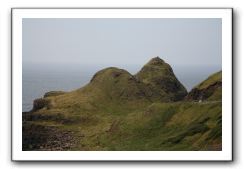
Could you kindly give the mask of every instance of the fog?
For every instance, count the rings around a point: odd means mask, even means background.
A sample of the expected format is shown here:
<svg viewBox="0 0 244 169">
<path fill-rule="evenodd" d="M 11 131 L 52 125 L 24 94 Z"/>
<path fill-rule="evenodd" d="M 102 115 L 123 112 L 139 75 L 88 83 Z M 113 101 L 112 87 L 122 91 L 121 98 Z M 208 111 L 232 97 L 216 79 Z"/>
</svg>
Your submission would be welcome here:
<svg viewBox="0 0 244 169">
<path fill-rule="evenodd" d="M 153 57 L 158 56 L 163 59 L 173 67 L 184 66 L 197 68 L 207 66 L 213 66 L 221 68 L 221 58 L 222 52 L 221 44 L 222 42 L 221 19 L 206 18 L 202 19 L 109 19 L 45 19 L 27 18 L 23 20 L 23 68 L 42 68 L 55 70 L 60 69 L 74 69 L 99 67 L 115 66 L 125 68 L 134 67 L 138 68 L 144 64 Z"/>
</svg>

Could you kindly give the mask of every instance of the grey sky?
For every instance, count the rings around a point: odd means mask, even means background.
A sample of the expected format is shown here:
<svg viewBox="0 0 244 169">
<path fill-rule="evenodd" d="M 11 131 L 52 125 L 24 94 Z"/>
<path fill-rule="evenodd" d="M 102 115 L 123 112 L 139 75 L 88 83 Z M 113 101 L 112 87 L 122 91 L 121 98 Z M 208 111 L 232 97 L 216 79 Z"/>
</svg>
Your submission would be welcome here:
<svg viewBox="0 0 244 169">
<path fill-rule="evenodd" d="M 114 66 L 131 64 L 132 65 L 144 65 L 151 57 L 159 56 L 171 65 L 189 65 L 204 66 L 209 65 L 221 67 L 221 45 L 222 41 L 221 34 L 221 19 L 130 19 L 31 19 L 27 18 L 23 20 L 23 65 L 65 65 L 69 66 L 74 65 L 107 65 Z"/>
</svg>

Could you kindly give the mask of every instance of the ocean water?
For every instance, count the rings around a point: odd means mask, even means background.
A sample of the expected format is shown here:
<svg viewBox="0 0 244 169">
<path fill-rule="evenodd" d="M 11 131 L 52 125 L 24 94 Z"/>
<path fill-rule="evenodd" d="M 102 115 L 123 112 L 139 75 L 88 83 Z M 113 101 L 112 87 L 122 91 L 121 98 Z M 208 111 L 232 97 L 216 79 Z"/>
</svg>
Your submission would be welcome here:
<svg viewBox="0 0 244 169">
<path fill-rule="evenodd" d="M 52 68 L 48 68 L 42 69 L 35 67 L 24 68 L 22 74 L 22 111 L 25 112 L 32 110 L 33 101 L 34 99 L 43 97 L 44 94 L 49 91 L 55 91 L 59 90 L 64 91 L 71 91 L 81 87 L 87 84 L 95 73 L 103 67 L 95 66 L 93 68 L 89 67 L 83 68 L 75 68 L 68 67 Z M 221 67 L 215 66 L 174 66 L 173 69 L 175 74 L 178 79 L 186 88 L 189 91 L 195 86 L 199 83 L 207 78 L 211 74 L 221 70 Z M 121 66 L 121 68 L 127 69 L 130 73 L 134 74 L 140 70 L 141 66 L 131 66 L 125 65 L 127 66 Z"/>
</svg>

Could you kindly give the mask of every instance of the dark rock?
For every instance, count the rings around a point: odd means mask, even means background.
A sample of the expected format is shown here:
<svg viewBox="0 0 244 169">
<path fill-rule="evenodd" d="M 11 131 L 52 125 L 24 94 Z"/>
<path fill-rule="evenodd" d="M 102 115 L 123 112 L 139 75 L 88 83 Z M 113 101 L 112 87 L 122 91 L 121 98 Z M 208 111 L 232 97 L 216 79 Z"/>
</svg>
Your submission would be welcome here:
<svg viewBox="0 0 244 169">
<path fill-rule="evenodd" d="M 192 89 L 189 93 L 185 98 L 185 100 L 189 101 L 193 100 L 197 101 L 198 100 L 202 100 L 202 101 L 206 100 L 211 96 L 213 95 L 215 91 L 219 88 L 222 89 L 222 82 L 220 81 L 218 81 L 214 83 L 203 89 L 200 89 L 196 88 Z"/>
<path fill-rule="evenodd" d="M 25 151 L 53 151 L 62 151 L 69 150 L 76 144 L 79 139 L 76 139 L 73 132 L 71 131 L 65 131 L 61 130 L 54 126 L 44 126 L 31 123 L 27 122 L 23 122 L 23 132 L 22 139 L 23 145 L 22 150 Z"/>
<path fill-rule="evenodd" d="M 33 103 L 33 107 L 32 111 L 35 111 L 41 109 L 45 107 L 48 108 L 46 107 L 50 107 L 51 103 L 51 100 L 50 100 L 43 98 L 38 98 L 40 99 L 35 99 Z"/>
</svg>

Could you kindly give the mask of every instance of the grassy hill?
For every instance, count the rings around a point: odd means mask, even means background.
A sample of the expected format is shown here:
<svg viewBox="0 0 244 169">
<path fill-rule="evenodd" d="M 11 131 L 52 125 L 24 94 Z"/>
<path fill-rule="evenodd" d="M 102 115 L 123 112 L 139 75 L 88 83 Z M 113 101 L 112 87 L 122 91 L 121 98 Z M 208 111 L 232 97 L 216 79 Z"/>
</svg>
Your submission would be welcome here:
<svg viewBox="0 0 244 169">
<path fill-rule="evenodd" d="M 52 91 L 47 93 L 44 98 L 35 99 L 32 112 L 23 113 L 23 150 L 221 150 L 222 112 L 222 105 L 221 101 L 207 101 L 199 103 L 189 100 L 182 100 L 185 96 L 189 98 L 183 85 L 178 81 L 169 65 L 159 58 L 153 58 L 134 76 L 125 70 L 113 67 L 107 68 L 97 72 L 86 86 L 71 92 Z M 202 83 L 205 88 L 212 85 L 208 80 Z"/>
<path fill-rule="evenodd" d="M 148 86 L 152 91 L 153 94 L 157 94 L 159 95 L 155 97 L 161 101 L 176 101 L 180 100 L 186 96 L 187 92 L 185 88 L 179 81 L 174 74 L 173 70 L 170 65 L 165 62 L 160 58 L 156 57 L 152 59 L 145 65 L 144 64 L 143 68 L 134 76 Z"/>
</svg>

